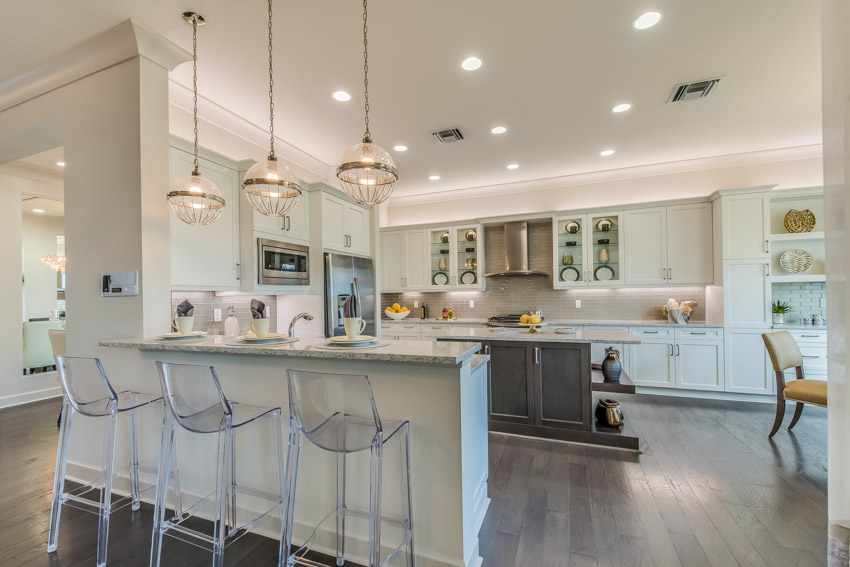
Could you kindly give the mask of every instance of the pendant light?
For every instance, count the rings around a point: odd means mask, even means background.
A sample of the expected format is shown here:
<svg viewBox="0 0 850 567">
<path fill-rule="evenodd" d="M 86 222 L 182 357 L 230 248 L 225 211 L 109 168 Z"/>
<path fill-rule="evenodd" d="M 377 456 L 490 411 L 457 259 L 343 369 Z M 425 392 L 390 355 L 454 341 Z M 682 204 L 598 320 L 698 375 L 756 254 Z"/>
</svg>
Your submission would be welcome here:
<svg viewBox="0 0 850 567">
<path fill-rule="evenodd" d="M 362 142 L 351 147 L 345 152 L 337 169 L 337 177 L 345 193 L 360 204 L 376 205 L 388 199 L 392 194 L 394 185 L 398 178 L 398 173 L 392 158 L 386 150 L 372 143 L 369 125 L 368 55 L 367 0 L 363 0 L 363 36 L 364 58 L 365 122 L 365 130 Z"/>
<path fill-rule="evenodd" d="M 302 191 L 298 178 L 289 168 L 278 163 L 274 150 L 274 120 L 272 26 L 272 0 L 268 0 L 268 30 L 269 78 L 270 142 L 270 152 L 266 161 L 257 163 L 246 172 L 245 179 L 243 183 L 243 191 L 251 205 L 259 212 L 268 216 L 284 216 L 293 210 L 299 201 Z"/>
<path fill-rule="evenodd" d="M 194 168 L 190 175 L 179 178 L 173 182 L 167 197 L 170 206 L 180 220 L 191 225 L 208 225 L 219 219 L 222 214 L 225 202 L 221 192 L 215 184 L 200 175 L 198 157 L 198 117 L 197 62 L 197 28 L 206 24 L 203 17 L 193 12 L 186 12 L 181 15 L 185 21 L 192 24 L 193 32 L 193 107 L 194 129 Z"/>
</svg>

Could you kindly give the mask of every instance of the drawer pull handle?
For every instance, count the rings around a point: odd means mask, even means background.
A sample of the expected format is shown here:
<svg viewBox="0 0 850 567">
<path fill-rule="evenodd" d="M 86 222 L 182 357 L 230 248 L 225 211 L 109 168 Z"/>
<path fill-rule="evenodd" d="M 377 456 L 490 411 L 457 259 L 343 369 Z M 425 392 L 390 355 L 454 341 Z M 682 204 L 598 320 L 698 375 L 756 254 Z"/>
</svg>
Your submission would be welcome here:
<svg viewBox="0 0 850 567">
<path fill-rule="evenodd" d="M 820 358 L 820 356 L 816 355 L 803 355 L 802 358 Z"/>
<path fill-rule="evenodd" d="M 691 332 L 688 334 L 695 335 L 705 335 L 708 333 L 704 332 Z"/>
<path fill-rule="evenodd" d="M 660 332 L 656 331 L 641 331 L 645 334 L 657 334 Z"/>
<path fill-rule="evenodd" d="M 801 337 L 806 338 L 818 338 L 821 336 L 819 335 L 810 335 L 802 334 Z"/>
</svg>

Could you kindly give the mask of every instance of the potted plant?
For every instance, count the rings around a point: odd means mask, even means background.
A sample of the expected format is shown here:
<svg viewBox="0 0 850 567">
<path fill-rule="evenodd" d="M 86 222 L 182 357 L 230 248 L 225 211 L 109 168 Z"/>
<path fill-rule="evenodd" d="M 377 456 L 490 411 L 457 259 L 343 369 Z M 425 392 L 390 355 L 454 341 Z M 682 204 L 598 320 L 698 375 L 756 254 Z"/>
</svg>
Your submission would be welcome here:
<svg viewBox="0 0 850 567">
<path fill-rule="evenodd" d="M 774 325 L 784 325 L 784 320 L 785 314 L 791 312 L 792 310 L 790 303 L 782 301 L 777 300 L 772 303 L 772 321 Z"/>
</svg>

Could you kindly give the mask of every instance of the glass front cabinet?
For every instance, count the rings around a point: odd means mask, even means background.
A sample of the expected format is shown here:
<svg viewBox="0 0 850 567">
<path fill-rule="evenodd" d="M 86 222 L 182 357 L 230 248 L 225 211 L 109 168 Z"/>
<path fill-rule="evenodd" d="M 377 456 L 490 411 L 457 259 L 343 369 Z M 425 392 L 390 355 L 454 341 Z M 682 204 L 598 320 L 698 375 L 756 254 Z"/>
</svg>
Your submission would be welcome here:
<svg viewBox="0 0 850 567">
<path fill-rule="evenodd" d="M 621 256 L 622 212 L 608 212 L 559 216 L 553 219 L 553 274 L 554 288 L 559 289 L 590 286 L 602 286 L 609 287 L 622 284 Z"/>
<path fill-rule="evenodd" d="M 430 258 L 429 290 L 483 290 L 483 231 L 481 225 L 463 225 L 446 227 L 432 228 L 428 230 L 428 242 Z"/>
</svg>

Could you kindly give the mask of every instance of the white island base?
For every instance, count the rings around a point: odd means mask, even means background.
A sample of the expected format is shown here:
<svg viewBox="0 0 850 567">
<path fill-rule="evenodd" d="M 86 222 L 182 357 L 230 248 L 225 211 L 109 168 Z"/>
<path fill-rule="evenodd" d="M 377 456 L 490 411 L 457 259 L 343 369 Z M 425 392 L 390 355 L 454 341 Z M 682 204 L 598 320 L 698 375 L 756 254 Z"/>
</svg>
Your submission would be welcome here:
<svg viewBox="0 0 850 567">
<path fill-rule="evenodd" d="M 235 401 L 260 406 L 282 406 L 288 416 L 286 369 L 369 375 L 380 416 L 388 420 L 410 420 L 412 512 L 417 565 L 425 567 L 476 567 L 480 565 L 478 533 L 488 507 L 487 390 L 488 356 L 475 354 L 481 346 L 475 343 L 446 343 L 394 341 L 382 349 L 342 353 L 314 350 L 320 339 L 306 339 L 294 344 L 266 347 L 229 345 L 235 340 L 213 337 L 186 343 L 168 343 L 147 339 L 125 339 L 102 342 L 99 353 L 106 371 L 117 390 L 131 388 L 151 394 L 160 391 L 155 361 L 214 365 L 226 394 Z M 335 468 L 333 456 L 304 441 L 296 498 L 296 529 L 293 544 L 304 540 L 323 516 L 335 506 Z M 237 479 L 240 485 L 275 490 L 271 431 L 253 426 L 237 437 L 238 458 Z M 211 489 L 215 451 L 214 435 L 207 441 L 195 435 L 178 439 L 181 493 L 204 497 Z M 391 439 L 384 452 L 383 514 L 397 517 L 401 510 L 398 446 Z M 349 505 L 367 506 L 369 481 L 368 452 L 349 459 L 347 493 Z M 143 465 L 155 465 L 160 433 L 161 412 L 156 408 L 143 421 L 140 433 Z M 367 565 L 367 522 L 352 521 L 347 524 L 346 559 Z M 69 471 L 94 471 L 99 467 L 100 443 L 91 442 L 73 446 Z M 335 532 L 320 533 L 314 550 L 334 556 L 336 547 Z M 279 522 L 276 518 L 263 520 L 256 531 L 271 537 L 279 538 Z M 383 534 L 384 555 L 399 543 L 394 530 L 388 527 Z M 116 463 L 126 455 L 126 437 L 118 434 Z M 238 505 L 240 519 L 253 511 L 247 498 Z"/>
</svg>

